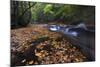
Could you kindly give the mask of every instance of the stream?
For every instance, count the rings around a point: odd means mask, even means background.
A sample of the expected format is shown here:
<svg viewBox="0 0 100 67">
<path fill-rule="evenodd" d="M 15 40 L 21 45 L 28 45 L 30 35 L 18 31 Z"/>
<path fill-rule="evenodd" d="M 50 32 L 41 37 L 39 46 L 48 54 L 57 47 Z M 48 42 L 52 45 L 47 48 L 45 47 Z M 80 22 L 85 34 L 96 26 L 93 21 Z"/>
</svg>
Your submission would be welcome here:
<svg viewBox="0 0 100 67">
<path fill-rule="evenodd" d="M 88 27 L 83 23 L 81 23 L 77 25 L 68 25 L 70 26 L 64 25 L 65 26 L 57 25 L 51 25 L 47 28 L 51 31 L 54 32 L 59 32 L 60 33 L 65 37 L 69 38 L 69 39 L 73 45 L 74 45 L 80 48 L 82 52 L 86 55 L 89 60 L 90 61 L 94 61 L 95 59 L 95 27 L 93 26 L 88 26 Z"/>
</svg>

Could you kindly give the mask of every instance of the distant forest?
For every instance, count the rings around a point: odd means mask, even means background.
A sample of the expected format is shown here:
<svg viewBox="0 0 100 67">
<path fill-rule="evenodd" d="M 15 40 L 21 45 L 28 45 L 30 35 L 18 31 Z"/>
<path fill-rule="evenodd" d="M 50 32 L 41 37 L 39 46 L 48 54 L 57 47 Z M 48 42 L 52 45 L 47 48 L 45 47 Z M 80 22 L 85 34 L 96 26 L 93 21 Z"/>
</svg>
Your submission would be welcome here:
<svg viewBox="0 0 100 67">
<path fill-rule="evenodd" d="M 80 20 L 84 21 L 88 24 L 94 24 L 95 22 L 95 6 L 78 5 L 66 4 L 50 3 L 37 2 L 25 1 L 11 1 L 11 25 L 12 29 L 14 26 L 14 28 L 23 27 L 27 26 L 28 24 L 45 23 L 45 24 L 52 23 L 58 23 L 71 24 L 73 22 L 80 21 Z"/>
</svg>

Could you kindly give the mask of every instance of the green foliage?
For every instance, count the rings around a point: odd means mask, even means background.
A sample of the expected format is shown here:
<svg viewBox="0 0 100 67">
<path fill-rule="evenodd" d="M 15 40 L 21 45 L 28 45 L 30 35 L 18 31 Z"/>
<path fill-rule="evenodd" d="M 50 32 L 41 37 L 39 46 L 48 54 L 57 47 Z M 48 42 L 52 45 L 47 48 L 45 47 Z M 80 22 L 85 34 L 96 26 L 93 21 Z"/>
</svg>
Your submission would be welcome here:
<svg viewBox="0 0 100 67">
<path fill-rule="evenodd" d="M 37 16 L 40 15 L 41 11 L 42 13 L 43 5 L 42 7 L 41 3 L 37 3 L 37 5 L 36 3 L 33 9 L 32 7 L 32 18 L 35 22 L 39 17 Z"/>
<path fill-rule="evenodd" d="M 48 4 L 46 5 L 45 5 L 44 9 L 43 9 L 45 14 L 47 14 L 48 13 L 53 14 L 52 8 L 53 10 L 53 5 L 52 4 Z"/>
<path fill-rule="evenodd" d="M 19 1 L 21 2 L 17 1 L 15 2 L 17 2 L 15 6 L 13 6 L 17 8 L 16 9 L 14 8 L 11 10 L 15 9 L 16 10 L 11 12 L 13 13 L 14 11 L 15 15 L 15 18 L 16 16 L 15 20 L 17 23 L 22 25 L 25 24 L 25 25 L 29 23 L 29 21 L 30 19 L 32 23 L 38 22 L 41 23 L 43 22 L 44 23 L 48 22 L 57 21 L 71 22 L 79 20 L 90 20 L 94 22 L 95 20 L 95 7 L 93 6 L 87 6 L 77 5 L 61 4 L 44 3 L 40 2 L 42 3 L 38 2 L 31 2 Z M 27 10 L 25 9 L 30 8 Z"/>
<path fill-rule="evenodd" d="M 32 9 L 32 17 L 33 21 L 38 22 L 47 22 L 59 20 L 66 22 L 68 21 L 69 22 L 70 21 L 71 22 L 79 20 L 86 20 L 90 18 L 91 17 L 93 18 L 89 20 L 91 20 L 95 17 L 93 17 L 94 15 L 93 11 L 94 13 L 94 9 L 93 8 L 95 7 L 87 6 L 71 5 L 67 4 L 69 5 L 65 4 L 55 4 L 41 3 L 36 3 L 34 7 L 32 7 L 33 11 Z"/>
</svg>

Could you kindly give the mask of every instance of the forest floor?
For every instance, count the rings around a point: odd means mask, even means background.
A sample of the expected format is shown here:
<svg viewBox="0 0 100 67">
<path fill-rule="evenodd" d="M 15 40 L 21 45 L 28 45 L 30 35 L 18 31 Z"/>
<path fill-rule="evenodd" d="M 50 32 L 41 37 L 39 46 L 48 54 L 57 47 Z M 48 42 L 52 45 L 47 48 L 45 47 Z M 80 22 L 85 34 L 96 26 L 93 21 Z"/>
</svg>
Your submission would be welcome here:
<svg viewBox="0 0 100 67">
<path fill-rule="evenodd" d="M 87 59 L 86 58 L 79 49 L 71 44 L 69 40 L 61 35 L 60 33 L 54 32 L 49 31 L 46 25 L 38 24 L 40 25 L 34 25 L 30 27 L 21 28 L 17 29 L 12 29 L 11 32 L 11 65 L 14 66 L 31 65 L 49 64 L 68 63 L 75 62 L 83 62 Z"/>
</svg>

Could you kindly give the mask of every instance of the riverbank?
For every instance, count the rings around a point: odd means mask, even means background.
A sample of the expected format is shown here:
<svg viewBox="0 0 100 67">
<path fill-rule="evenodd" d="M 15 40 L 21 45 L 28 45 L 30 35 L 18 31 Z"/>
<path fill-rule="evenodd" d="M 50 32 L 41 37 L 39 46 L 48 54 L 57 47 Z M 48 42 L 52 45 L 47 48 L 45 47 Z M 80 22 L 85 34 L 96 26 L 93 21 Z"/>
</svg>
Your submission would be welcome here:
<svg viewBox="0 0 100 67">
<path fill-rule="evenodd" d="M 86 58 L 79 49 L 72 45 L 67 38 L 65 39 L 61 34 L 56 32 L 50 32 L 52 31 L 48 30 L 47 25 L 39 24 L 41 25 L 36 24 L 38 25 L 34 25 L 30 27 L 15 29 L 11 30 L 11 65 L 14 66 L 31 65 L 48 64 L 66 63 L 79 62 L 85 61 L 86 59 Z"/>
</svg>

